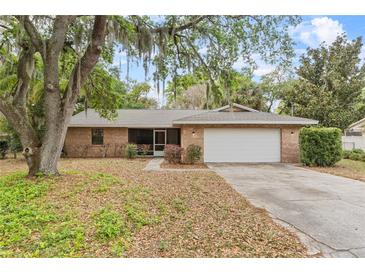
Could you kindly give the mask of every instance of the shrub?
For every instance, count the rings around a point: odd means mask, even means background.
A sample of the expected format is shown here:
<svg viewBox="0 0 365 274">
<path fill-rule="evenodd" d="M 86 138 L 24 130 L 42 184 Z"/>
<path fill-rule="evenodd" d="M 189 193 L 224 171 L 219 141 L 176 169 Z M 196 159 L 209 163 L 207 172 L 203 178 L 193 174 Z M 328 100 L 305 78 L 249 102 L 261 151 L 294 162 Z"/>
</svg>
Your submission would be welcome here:
<svg viewBox="0 0 365 274">
<path fill-rule="evenodd" d="M 362 161 L 365 157 L 365 152 L 363 150 L 359 149 L 355 149 L 351 151 L 350 152 L 348 159 L 358 161 Z"/>
<path fill-rule="evenodd" d="M 350 155 L 351 155 L 351 151 L 349 150 L 343 150 L 343 158 L 345 159 L 349 159 Z"/>
<path fill-rule="evenodd" d="M 5 158 L 9 148 L 9 146 L 7 141 L 0 141 L 0 159 L 4 159 Z"/>
<path fill-rule="evenodd" d="M 181 162 L 182 149 L 180 146 L 176 145 L 166 145 L 164 151 L 164 156 L 165 160 L 169 163 L 177 164 Z"/>
<path fill-rule="evenodd" d="M 332 166 L 342 158 L 342 149 L 341 134 L 341 130 L 337 128 L 329 128 L 313 127 L 311 128 L 305 128 L 301 129 L 300 134 L 300 155 L 301 161 L 304 165 L 313 166 Z"/>
<path fill-rule="evenodd" d="M 193 144 L 192 144 L 188 146 L 186 150 L 186 161 L 191 164 L 193 164 L 200 160 L 202 152 L 201 150 L 202 150 L 200 146 Z"/>
<path fill-rule="evenodd" d="M 135 144 L 127 144 L 124 149 L 124 153 L 125 157 L 129 159 L 133 159 L 136 158 L 137 154 L 137 145 Z"/>
<path fill-rule="evenodd" d="M 139 146 L 138 151 L 144 156 L 145 156 L 149 153 L 151 145 L 147 144 L 143 144 Z"/>
<path fill-rule="evenodd" d="M 344 159 L 348 159 L 358 161 L 365 161 L 365 152 L 361 149 L 352 149 L 354 150 L 347 151 L 343 151 L 343 157 Z"/>
</svg>

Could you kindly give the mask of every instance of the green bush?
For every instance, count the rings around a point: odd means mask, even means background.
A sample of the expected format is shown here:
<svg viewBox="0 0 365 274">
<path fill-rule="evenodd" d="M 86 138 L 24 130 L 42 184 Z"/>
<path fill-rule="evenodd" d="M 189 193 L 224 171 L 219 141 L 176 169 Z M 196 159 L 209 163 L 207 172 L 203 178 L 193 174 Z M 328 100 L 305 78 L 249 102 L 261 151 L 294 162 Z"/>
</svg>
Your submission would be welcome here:
<svg viewBox="0 0 365 274">
<path fill-rule="evenodd" d="M 350 150 L 350 154 L 348 158 L 348 159 L 358 161 L 363 161 L 361 160 L 365 159 L 365 154 L 363 150 L 359 149 L 355 149 L 351 151 Z"/>
<path fill-rule="evenodd" d="M 343 152 L 343 157 L 344 159 L 348 159 L 356 161 L 365 161 L 365 152 L 361 149 L 352 149 L 354 150 L 344 151 Z"/>
<path fill-rule="evenodd" d="M 201 157 L 202 153 L 202 150 L 200 146 L 193 144 L 192 144 L 188 146 L 186 150 L 186 161 L 191 164 L 193 164 L 199 161 Z"/>
<path fill-rule="evenodd" d="M 7 153 L 8 153 L 9 146 L 7 141 L 0 141 L 0 159 L 4 159 L 5 158 Z"/>
<path fill-rule="evenodd" d="M 351 155 L 351 151 L 349 150 L 343 150 L 343 159 L 349 159 L 350 155 Z"/>
<path fill-rule="evenodd" d="M 177 164 L 181 162 L 182 149 L 180 146 L 176 145 L 166 145 L 164 151 L 164 158 L 168 163 Z"/>
<path fill-rule="evenodd" d="M 137 145 L 135 144 L 127 144 L 124 149 L 124 153 L 125 157 L 129 159 L 133 159 L 136 158 L 138 150 L 137 149 Z"/>
<path fill-rule="evenodd" d="M 342 158 L 342 153 L 341 130 L 337 128 L 329 128 L 313 127 L 311 128 L 302 128 L 300 132 L 300 157 L 301 161 L 304 165 L 313 166 L 332 166 Z"/>
</svg>

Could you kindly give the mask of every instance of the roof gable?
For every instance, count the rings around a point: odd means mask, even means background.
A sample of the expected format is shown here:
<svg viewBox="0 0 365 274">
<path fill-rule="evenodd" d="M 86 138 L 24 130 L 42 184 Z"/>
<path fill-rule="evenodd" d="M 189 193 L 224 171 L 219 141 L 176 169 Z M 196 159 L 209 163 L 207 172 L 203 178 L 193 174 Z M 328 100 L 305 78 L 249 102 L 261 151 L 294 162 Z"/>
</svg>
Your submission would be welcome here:
<svg viewBox="0 0 365 274">
<path fill-rule="evenodd" d="M 223 112 L 259 112 L 259 111 L 236 103 L 232 103 L 234 104 L 227 105 L 220 108 L 215 109 L 212 111 Z"/>
<path fill-rule="evenodd" d="M 365 118 L 362 119 L 353 123 L 346 128 L 348 130 L 354 129 L 357 128 L 363 128 L 365 125 Z"/>
</svg>

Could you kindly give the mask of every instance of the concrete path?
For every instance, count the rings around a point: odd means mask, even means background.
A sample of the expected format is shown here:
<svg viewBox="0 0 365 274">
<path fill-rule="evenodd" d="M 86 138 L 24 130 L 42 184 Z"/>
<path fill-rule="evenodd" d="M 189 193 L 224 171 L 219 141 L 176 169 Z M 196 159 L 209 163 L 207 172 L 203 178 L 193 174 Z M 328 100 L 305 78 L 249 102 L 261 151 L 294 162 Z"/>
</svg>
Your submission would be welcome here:
<svg viewBox="0 0 365 274">
<path fill-rule="evenodd" d="M 143 170 L 148 171 L 159 171 L 161 170 L 160 166 L 164 159 L 162 158 L 154 158 L 150 160 L 147 164 Z"/>
<path fill-rule="evenodd" d="M 365 257 L 365 183 L 345 178 L 317 172 L 291 165 L 277 164 L 209 164 L 208 166 L 220 175 L 255 206 L 264 208 L 270 213 L 274 220 L 282 224 L 296 233 L 312 254 L 321 252 L 324 257 Z"/>
</svg>

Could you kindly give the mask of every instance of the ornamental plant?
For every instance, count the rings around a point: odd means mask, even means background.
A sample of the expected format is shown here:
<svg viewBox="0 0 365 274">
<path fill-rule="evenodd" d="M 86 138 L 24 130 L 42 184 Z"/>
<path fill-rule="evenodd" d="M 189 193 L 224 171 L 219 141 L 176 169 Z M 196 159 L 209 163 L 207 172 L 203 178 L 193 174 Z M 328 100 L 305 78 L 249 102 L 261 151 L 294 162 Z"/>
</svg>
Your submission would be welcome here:
<svg viewBox="0 0 365 274">
<path fill-rule="evenodd" d="M 300 157 L 301 161 L 304 165 L 311 166 L 332 166 L 336 163 L 342 159 L 342 153 L 341 130 L 338 128 L 312 127 L 302 128 L 300 132 Z"/>
</svg>

